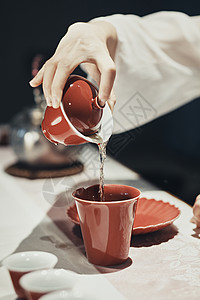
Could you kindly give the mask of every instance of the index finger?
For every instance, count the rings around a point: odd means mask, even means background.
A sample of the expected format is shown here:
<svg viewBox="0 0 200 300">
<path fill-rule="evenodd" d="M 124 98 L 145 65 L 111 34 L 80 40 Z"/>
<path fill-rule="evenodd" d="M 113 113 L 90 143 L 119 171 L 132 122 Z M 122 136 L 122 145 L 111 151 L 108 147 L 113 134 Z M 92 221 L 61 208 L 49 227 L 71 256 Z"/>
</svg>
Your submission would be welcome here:
<svg viewBox="0 0 200 300">
<path fill-rule="evenodd" d="M 63 90 L 66 83 L 67 79 L 69 76 L 78 65 L 79 63 L 71 65 L 67 65 L 62 63 L 59 63 L 55 72 L 51 88 L 52 101 L 53 105 L 54 108 L 58 108 L 60 104 L 63 93 Z"/>
</svg>

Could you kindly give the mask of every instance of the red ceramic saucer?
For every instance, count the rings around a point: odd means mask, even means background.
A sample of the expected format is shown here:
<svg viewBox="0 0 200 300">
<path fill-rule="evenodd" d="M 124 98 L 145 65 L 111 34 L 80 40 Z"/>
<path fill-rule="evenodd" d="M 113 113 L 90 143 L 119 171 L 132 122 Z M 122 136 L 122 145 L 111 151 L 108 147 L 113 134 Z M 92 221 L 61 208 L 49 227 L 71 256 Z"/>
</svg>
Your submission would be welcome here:
<svg viewBox="0 0 200 300">
<path fill-rule="evenodd" d="M 149 199 L 144 197 L 139 199 L 137 206 L 136 214 L 133 229 L 133 234 L 135 235 L 139 234 L 143 234 L 159 230 L 172 224 L 175 220 L 180 214 L 180 210 L 176 207 L 167 202 L 163 202 L 162 200 Z M 67 209 L 67 215 L 72 222 L 79 225 L 79 219 L 75 203 Z"/>
<path fill-rule="evenodd" d="M 144 198 L 140 198 L 138 202 L 135 219 L 133 229 L 133 234 L 142 234 L 150 232 L 156 231 L 163 228 L 168 226 L 174 222 L 176 218 L 180 215 L 180 210 L 176 207 L 167 202 L 165 202 L 161 200 L 150 199 Z"/>
</svg>

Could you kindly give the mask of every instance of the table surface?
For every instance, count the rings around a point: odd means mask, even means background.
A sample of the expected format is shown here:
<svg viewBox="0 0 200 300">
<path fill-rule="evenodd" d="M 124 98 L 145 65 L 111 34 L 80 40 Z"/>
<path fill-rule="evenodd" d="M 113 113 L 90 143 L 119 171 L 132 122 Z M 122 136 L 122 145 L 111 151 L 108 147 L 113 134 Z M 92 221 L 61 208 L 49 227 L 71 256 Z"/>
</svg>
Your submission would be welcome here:
<svg viewBox="0 0 200 300">
<path fill-rule="evenodd" d="M 82 274 L 87 286 L 98 294 L 99 299 L 145 299 L 200 299 L 200 229 L 196 229 L 195 225 L 190 222 L 192 215 L 191 207 L 172 195 L 159 189 L 142 178 L 136 173 L 112 159 L 108 156 L 105 166 L 105 182 L 128 184 L 140 188 L 144 197 L 153 198 L 171 203 L 180 209 L 181 213 L 178 219 L 171 225 L 161 230 L 147 234 L 134 236 L 132 238 L 128 262 L 122 265 L 110 268 L 96 267 L 88 262 L 85 253 L 79 226 L 72 223 L 66 216 L 67 206 L 72 205 L 71 192 L 75 186 L 86 186 L 99 181 L 99 160 L 98 153 L 95 148 L 89 145 L 85 145 L 80 152 L 80 158 L 84 164 L 84 171 L 73 176 L 32 180 L 10 176 L 4 172 L 4 168 L 13 163 L 16 158 L 10 147 L 0 147 L 0 227 L 0 261 L 11 253 L 29 250 L 36 250 L 49 251 L 58 255 L 58 263 L 56 267 L 63 268 Z M 0 266 L 0 300 L 12 300 L 16 298 L 7 270 Z"/>
</svg>

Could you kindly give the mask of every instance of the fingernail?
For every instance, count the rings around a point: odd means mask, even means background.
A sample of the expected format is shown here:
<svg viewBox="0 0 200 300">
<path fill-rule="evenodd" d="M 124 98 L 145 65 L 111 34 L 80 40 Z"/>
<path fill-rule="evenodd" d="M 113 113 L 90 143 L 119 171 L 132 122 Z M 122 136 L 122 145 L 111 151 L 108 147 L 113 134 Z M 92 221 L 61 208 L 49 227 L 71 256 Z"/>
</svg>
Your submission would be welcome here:
<svg viewBox="0 0 200 300">
<path fill-rule="evenodd" d="M 54 97 L 52 98 L 53 108 L 58 108 L 59 107 L 59 103 L 57 99 Z"/>
<path fill-rule="evenodd" d="M 29 85 L 30 83 L 31 87 L 34 82 L 34 79 L 33 79 L 29 81 Z"/>
<path fill-rule="evenodd" d="M 47 106 L 52 106 L 52 102 L 50 98 L 48 97 L 46 97 Z"/>
<path fill-rule="evenodd" d="M 103 107 L 105 106 L 106 100 L 100 99 L 99 98 L 99 102 L 98 100 L 100 106 Z"/>
</svg>

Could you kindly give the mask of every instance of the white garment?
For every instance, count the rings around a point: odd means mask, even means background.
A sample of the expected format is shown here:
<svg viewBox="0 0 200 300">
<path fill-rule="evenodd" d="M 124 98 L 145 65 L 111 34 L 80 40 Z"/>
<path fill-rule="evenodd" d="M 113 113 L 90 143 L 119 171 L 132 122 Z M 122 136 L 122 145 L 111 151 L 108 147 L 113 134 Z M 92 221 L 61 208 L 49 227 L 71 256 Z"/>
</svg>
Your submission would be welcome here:
<svg viewBox="0 0 200 300">
<path fill-rule="evenodd" d="M 117 100 L 114 112 L 114 134 L 135 128 L 171 111 L 200 96 L 200 20 L 196 17 L 190 17 L 183 13 L 177 12 L 166 12 L 164 11 L 141 17 L 134 15 L 123 15 L 119 14 L 105 17 L 97 18 L 97 19 L 112 23 L 116 28 L 118 37 L 118 43 L 115 58 L 117 73 L 114 85 L 114 90 Z"/>
</svg>

